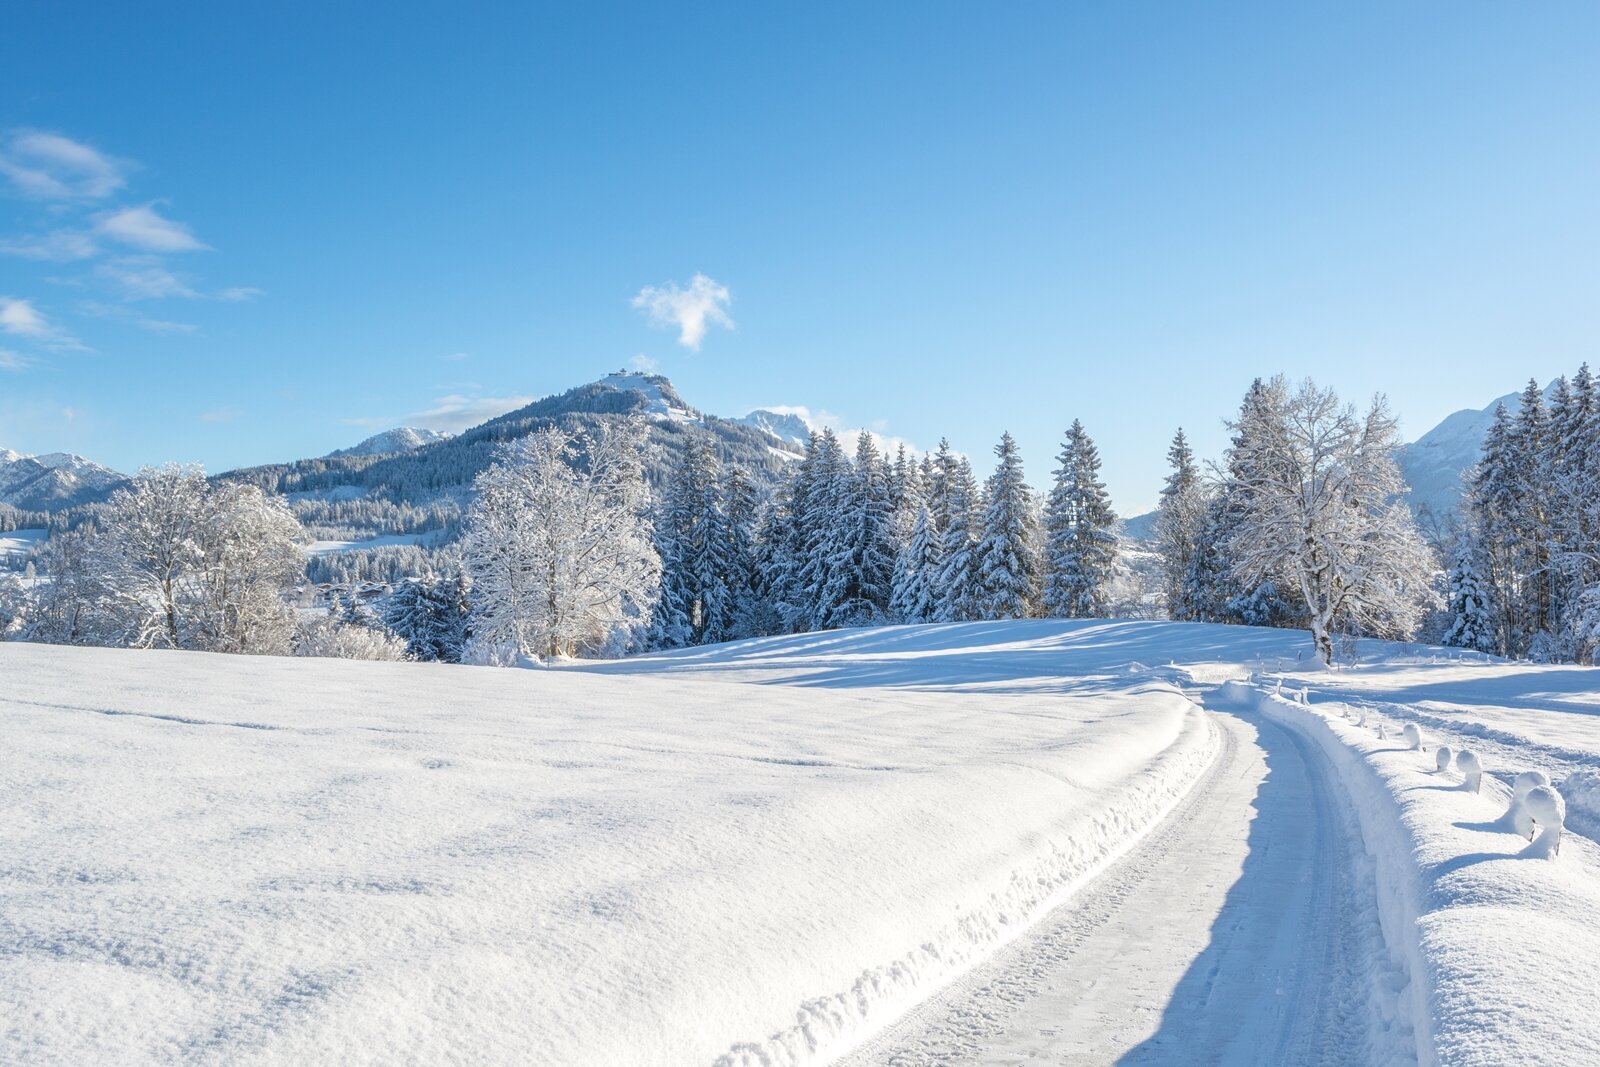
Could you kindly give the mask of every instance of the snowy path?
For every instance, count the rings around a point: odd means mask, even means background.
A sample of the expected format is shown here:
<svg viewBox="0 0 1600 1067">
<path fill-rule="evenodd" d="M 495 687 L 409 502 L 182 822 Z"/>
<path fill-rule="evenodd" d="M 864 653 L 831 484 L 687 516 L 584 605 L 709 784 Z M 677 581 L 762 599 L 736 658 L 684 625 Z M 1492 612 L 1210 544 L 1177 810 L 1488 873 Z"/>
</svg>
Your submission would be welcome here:
<svg viewBox="0 0 1600 1067">
<path fill-rule="evenodd" d="M 1376 1032 L 1392 1011 L 1370 1000 L 1382 955 L 1367 861 L 1323 757 L 1296 735 L 1249 712 L 1216 714 L 1225 745 L 1203 780 L 1173 814 L 1134 852 L 1041 922 L 1034 932 L 924 1005 L 845 1062 L 851 1067 L 947 1064 L 1363 1064 L 1404 1060 L 1410 1036 Z"/>
</svg>

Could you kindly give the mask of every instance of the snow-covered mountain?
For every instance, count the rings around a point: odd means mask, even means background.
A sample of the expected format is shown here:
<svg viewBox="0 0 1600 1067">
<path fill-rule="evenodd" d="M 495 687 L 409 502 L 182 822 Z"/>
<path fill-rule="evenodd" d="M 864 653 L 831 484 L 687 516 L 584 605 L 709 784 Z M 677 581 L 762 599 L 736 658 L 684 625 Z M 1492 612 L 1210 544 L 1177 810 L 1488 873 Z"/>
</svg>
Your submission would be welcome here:
<svg viewBox="0 0 1600 1067">
<path fill-rule="evenodd" d="M 776 411 L 768 409 L 756 409 L 737 421 L 757 428 L 779 439 L 803 448 L 809 443 L 812 427 L 804 417 L 792 411 Z"/>
<path fill-rule="evenodd" d="M 1461 474 L 1478 462 L 1484 437 L 1493 420 L 1496 407 L 1501 404 L 1514 411 L 1519 401 L 1519 393 L 1511 393 L 1492 402 L 1482 409 L 1456 411 L 1419 438 L 1401 449 L 1398 458 L 1401 471 L 1411 490 L 1408 497 L 1414 513 L 1442 518 L 1455 510 L 1461 499 Z"/>
<path fill-rule="evenodd" d="M 362 445 L 327 456 L 230 472 L 222 477 L 257 484 L 269 491 L 325 500 L 377 496 L 398 504 L 425 504 L 437 500 L 463 500 L 475 476 L 488 466 L 499 446 L 555 424 L 578 431 L 618 418 L 641 417 L 647 420 L 654 457 L 646 471 L 658 483 L 673 466 L 690 429 L 709 432 L 724 463 L 742 465 L 758 482 L 775 483 L 783 470 L 803 453 L 805 421 L 774 422 L 770 428 L 757 422 L 706 414 L 684 400 L 667 377 L 623 370 L 557 395 L 549 396 L 455 435 L 417 443 L 414 447 L 380 454 Z"/>
<path fill-rule="evenodd" d="M 378 455 L 409 451 L 448 438 L 449 434 L 425 428 L 399 427 L 370 437 L 353 446 L 330 453 L 329 456 L 359 456 Z"/>
<path fill-rule="evenodd" d="M 53 453 L 30 455 L 0 448 L 0 502 L 22 510 L 48 511 L 102 499 L 115 486 L 127 480 L 125 475 L 75 454 Z"/>
</svg>

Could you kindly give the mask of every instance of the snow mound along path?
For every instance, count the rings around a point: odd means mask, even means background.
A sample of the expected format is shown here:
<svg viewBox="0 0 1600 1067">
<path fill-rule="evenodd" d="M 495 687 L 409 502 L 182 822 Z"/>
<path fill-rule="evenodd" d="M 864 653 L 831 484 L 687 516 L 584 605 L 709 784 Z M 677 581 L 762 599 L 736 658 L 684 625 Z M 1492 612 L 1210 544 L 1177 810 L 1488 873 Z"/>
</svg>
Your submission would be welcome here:
<svg viewBox="0 0 1600 1067">
<path fill-rule="evenodd" d="M 575 1065 L 826 1062 L 993 951 L 1141 836 L 1185 791 L 1213 756 L 1213 726 L 1176 686 L 1123 668 L 1157 635 L 1107 624 L 978 624 L 806 636 L 601 667 L 537 671 L 0 645 L 0 710 L 8 751 L 0 766 L 0 1018 L 0 1062 L 159 1064 L 497 1063 Z"/>
<path fill-rule="evenodd" d="M 1376 867 L 1385 941 L 1410 978 L 1409 997 L 1421 1065 L 1600 1064 L 1600 1019 L 1591 1008 L 1600 977 L 1600 847 L 1586 839 L 1567 834 L 1557 857 L 1513 831 L 1505 814 L 1511 791 L 1495 774 L 1509 777 L 1521 768 L 1486 767 L 1479 792 L 1473 792 L 1459 773 L 1440 772 L 1434 754 L 1411 750 L 1400 738 L 1394 723 L 1374 714 L 1364 727 L 1347 722 L 1343 705 L 1331 702 L 1301 706 L 1239 682 L 1229 687 L 1234 698 L 1253 701 L 1262 711 L 1320 744 L 1329 754 L 1353 802 Z"/>
</svg>

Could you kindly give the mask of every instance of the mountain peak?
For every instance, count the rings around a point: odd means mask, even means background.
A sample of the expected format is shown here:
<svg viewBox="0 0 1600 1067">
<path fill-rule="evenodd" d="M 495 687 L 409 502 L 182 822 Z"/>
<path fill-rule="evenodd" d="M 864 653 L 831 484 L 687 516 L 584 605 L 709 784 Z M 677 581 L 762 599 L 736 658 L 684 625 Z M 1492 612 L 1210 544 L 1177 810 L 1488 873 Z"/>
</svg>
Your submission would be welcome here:
<svg viewBox="0 0 1600 1067">
<path fill-rule="evenodd" d="M 354 456 L 379 455 L 409 451 L 448 438 L 449 434 L 424 428 L 398 427 L 370 437 L 353 446 L 330 453 L 329 456 Z"/>
<path fill-rule="evenodd" d="M 75 454 L 60 452 L 31 455 L 0 448 L 0 502 L 24 510 L 45 511 L 100 499 L 112 488 L 127 479 L 122 474 Z"/>
<path fill-rule="evenodd" d="M 693 422 L 702 420 L 701 414 L 682 399 L 669 379 L 662 375 L 620 369 L 607 375 L 595 383 L 622 392 L 636 392 L 645 398 L 645 413 L 674 421 Z"/>
</svg>

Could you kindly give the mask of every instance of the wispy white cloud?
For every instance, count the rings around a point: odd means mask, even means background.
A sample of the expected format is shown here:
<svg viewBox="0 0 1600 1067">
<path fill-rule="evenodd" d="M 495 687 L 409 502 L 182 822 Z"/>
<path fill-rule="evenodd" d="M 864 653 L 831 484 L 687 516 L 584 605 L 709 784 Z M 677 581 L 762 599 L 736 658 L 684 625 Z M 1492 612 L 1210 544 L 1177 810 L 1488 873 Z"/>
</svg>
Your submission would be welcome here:
<svg viewBox="0 0 1600 1067">
<path fill-rule="evenodd" d="M 79 230 L 62 229 L 40 234 L 0 240 L 0 254 L 52 262 L 66 262 L 91 258 L 99 254 L 100 249 L 90 234 Z"/>
<path fill-rule="evenodd" d="M 630 361 L 631 368 L 641 373 L 654 373 L 658 368 L 658 361 L 650 356 L 641 353 L 634 356 Z"/>
<path fill-rule="evenodd" d="M 160 334 L 194 334 L 200 329 L 196 324 L 151 318 L 143 315 L 122 304 L 111 304 L 94 301 L 83 301 L 76 306 L 79 313 L 99 318 L 127 322 L 147 331 Z"/>
<path fill-rule="evenodd" d="M 432 408 L 405 416 L 404 424 L 447 432 L 459 432 L 492 418 L 532 403 L 533 397 L 523 396 L 489 397 L 452 394 L 437 398 Z"/>
<path fill-rule="evenodd" d="M 202 295 L 156 260 L 144 258 L 132 258 L 103 263 L 94 268 L 98 276 L 114 285 L 123 299 L 134 300 L 163 299 L 173 297 L 193 299 Z"/>
<path fill-rule="evenodd" d="M 97 232 L 124 244 L 150 252 L 171 253 L 207 250 L 208 246 L 194 237 L 188 225 L 161 216 L 154 208 L 153 202 L 106 213 L 99 217 L 96 224 Z"/>
<path fill-rule="evenodd" d="M 72 350 L 86 350 L 84 345 L 69 333 L 49 321 L 29 300 L 0 296 L 0 332 L 28 339 L 52 348 Z"/>
<path fill-rule="evenodd" d="M 48 335 L 51 328 L 44 316 L 32 304 L 30 300 L 0 297 L 0 329 L 10 334 L 28 337 L 41 338 Z"/>
<path fill-rule="evenodd" d="M 0 370 L 13 371 L 21 371 L 32 365 L 34 361 L 28 357 L 11 349 L 0 348 Z"/>
<path fill-rule="evenodd" d="M 216 295 L 216 299 L 226 302 L 240 302 L 252 300 L 265 294 L 264 290 L 258 288 L 245 286 L 238 286 L 222 289 Z"/>
<path fill-rule="evenodd" d="M 446 354 L 442 358 L 447 361 L 456 362 L 466 361 L 469 357 L 469 354 L 465 352 L 454 352 Z"/>
<path fill-rule="evenodd" d="M 731 294 L 727 287 L 702 274 L 696 273 L 686 289 L 671 281 L 661 286 L 646 286 L 631 301 L 632 306 L 645 312 L 652 325 L 678 328 L 679 344 L 698 351 L 710 325 L 719 325 L 732 330 L 734 324 L 726 310 L 731 304 Z"/>
<path fill-rule="evenodd" d="M 228 406 L 201 413 L 198 417 L 200 421 L 207 423 L 220 423 L 229 422 L 239 417 L 240 412 L 236 407 Z"/>
<path fill-rule="evenodd" d="M 0 152 L 0 171 L 20 193 L 33 198 L 58 200 L 106 197 L 124 185 L 126 165 L 101 153 L 92 147 L 58 134 L 23 129 L 10 131 Z"/>
</svg>

